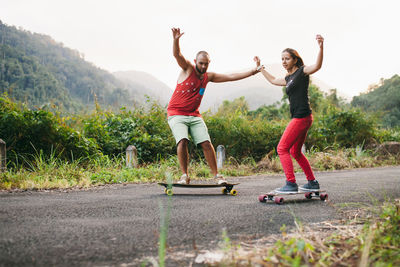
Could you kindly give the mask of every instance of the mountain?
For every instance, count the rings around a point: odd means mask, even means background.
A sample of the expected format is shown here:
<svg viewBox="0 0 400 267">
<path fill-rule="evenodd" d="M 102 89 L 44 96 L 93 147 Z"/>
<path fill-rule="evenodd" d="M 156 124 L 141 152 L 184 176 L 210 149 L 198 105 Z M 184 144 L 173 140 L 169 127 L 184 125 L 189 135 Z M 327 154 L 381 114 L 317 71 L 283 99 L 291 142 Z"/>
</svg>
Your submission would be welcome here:
<svg viewBox="0 0 400 267">
<path fill-rule="evenodd" d="M 122 82 L 127 89 L 130 94 L 135 96 L 137 101 L 143 103 L 146 99 L 145 95 L 149 96 L 150 99 L 158 101 L 162 105 L 167 105 L 170 98 L 173 92 L 167 85 L 148 73 L 139 71 L 121 71 L 117 72 L 112 73 L 118 80 Z"/>
<path fill-rule="evenodd" d="M 351 103 L 352 106 L 356 107 L 360 107 L 366 111 L 370 111 L 374 112 L 378 111 L 381 115 L 381 123 L 386 126 L 391 127 L 400 126 L 400 76 L 396 74 L 389 79 L 381 79 L 378 85 L 371 86 L 367 92 L 354 97 Z"/>
<path fill-rule="evenodd" d="M 209 83 L 207 86 L 206 91 L 199 111 L 205 111 L 209 109 L 216 112 L 218 106 L 222 104 L 223 100 L 227 100 L 231 101 L 242 96 L 244 96 L 248 104 L 250 110 L 254 110 L 263 105 L 270 105 L 282 99 L 283 94 L 282 87 L 272 85 L 266 80 L 262 74 L 258 74 L 245 79 L 233 82 L 221 83 Z M 279 63 L 264 66 L 273 75 L 277 77 L 285 77 L 285 71 Z M 311 76 L 312 83 L 319 87 L 324 92 L 329 93 L 329 90 L 334 88 Z"/>
<path fill-rule="evenodd" d="M 54 40 L 49 36 L 30 32 L 13 26 L 8 26 L 0 21 L 0 94 L 5 92 L 13 99 L 27 103 L 31 107 L 51 103 L 70 111 L 77 111 L 94 103 L 95 97 L 101 105 L 117 107 L 122 104 L 128 105 L 136 102 L 134 96 L 130 96 L 128 91 L 121 82 L 110 73 L 97 67 L 91 63 L 87 62 L 79 51 L 68 48 Z"/>
</svg>

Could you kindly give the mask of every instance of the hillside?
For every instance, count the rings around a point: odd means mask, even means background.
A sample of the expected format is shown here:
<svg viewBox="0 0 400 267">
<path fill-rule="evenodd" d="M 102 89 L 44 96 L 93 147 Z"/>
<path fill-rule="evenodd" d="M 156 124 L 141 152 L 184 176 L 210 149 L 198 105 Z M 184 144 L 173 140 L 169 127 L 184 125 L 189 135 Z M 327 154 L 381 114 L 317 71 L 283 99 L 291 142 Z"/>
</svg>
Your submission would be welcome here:
<svg viewBox="0 0 400 267">
<path fill-rule="evenodd" d="M 381 121 L 384 125 L 389 127 L 400 126 L 400 76 L 396 74 L 389 79 L 382 79 L 379 84 L 371 87 L 367 93 L 363 93 L 358 96 L 353 97 L 351 104 L 355 107 L 361 107 L 363 110 L 368 111 L 377 112 L 375 111 L 381 112 Z"/>
<path fill-rule="evenodd" d="M 101 105 L 117 105 L 135 102 L 134 97 L 130 97 L 128 92 L 123 83 L 119 81 L 110 73 L 97 67 L 86 61 L 80 52 L 66 47 L 46 35 L 34 33 L 5 24 L 0 21 L 0 53 L 1 57 L 0 72 L 0 93 L 7 92 L 9 96 L 16 100 L 26 102 L 29 106 L 42 105 L 48 103 L 53 103 L 70 111 L 78 110 L 89 103 L 93 104 L 95 95 Z"/>
<path fill-rule="evenodd" d="M 114 72 L 113 75 L 124 84 L 130 94 L 135 96 L 137 101 L 143 103 L 146 99 L 146 95 L 150 97 L 150 99 L 158 101 L 162 105 L 167 105 L 170 98 L 173 92 L 167 85 L 156 78 L 150 74 L 144 72 L 138 71 L 122 71 L 118 72 Z"/>
</svg>

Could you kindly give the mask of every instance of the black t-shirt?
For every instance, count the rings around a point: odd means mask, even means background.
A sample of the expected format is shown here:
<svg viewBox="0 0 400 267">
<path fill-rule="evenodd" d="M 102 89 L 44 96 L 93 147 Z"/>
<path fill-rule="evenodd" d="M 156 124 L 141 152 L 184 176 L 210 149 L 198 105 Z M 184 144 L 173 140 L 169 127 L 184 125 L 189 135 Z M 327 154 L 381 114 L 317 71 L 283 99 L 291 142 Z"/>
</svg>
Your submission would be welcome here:
<svg viewBox="0 0 400 267">
<path fill-rule="evenodd" d="M 285 77 L 286 83 L 287 83 L 286 88 L 286 92 L 288 96 L 290 105 L 290 110 L 292 118 L 302 118 L 306 117 L 312 113 L 309 101 L 308 93 L 309 79 L 309 75 L 306 75 L 303 70 L 305 66 L 301 66 L 303 67 L 298 68 L 294 73 Z"/>
</svg>

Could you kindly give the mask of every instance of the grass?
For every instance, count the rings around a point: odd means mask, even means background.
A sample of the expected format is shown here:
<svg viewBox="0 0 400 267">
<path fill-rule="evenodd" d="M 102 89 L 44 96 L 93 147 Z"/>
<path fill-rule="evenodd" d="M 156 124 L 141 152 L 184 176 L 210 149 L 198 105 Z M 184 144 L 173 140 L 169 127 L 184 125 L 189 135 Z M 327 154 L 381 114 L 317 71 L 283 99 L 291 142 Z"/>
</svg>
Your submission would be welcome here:
<svg viewBox="0 0 400 267">
<path fill-rule="evenodd" d="M 238 245 L 229 240 L 229 246 L 225 246 L 222 250 L 224 257 L 222 261 L 208 264 L 212 266 L 361 266 L 400 266 L 400 254 L 398 249 L 400 245 L 400 199 L 395 200 L 388 200 L 383 203 L 370 206 L 364 206 L 359 209 L 346 210 L 343 214 L 347 219 L 314 224 L 306 226 L 296 221 L 296 229 L 287 234 L 285 226 L 281 228 L 282 234 L 267 237 L 262 240 L 256 240 L 252 245 L 246 244 L 246 249 L 243 249 Z M 227 239 L 226 232 L 223 241 Z M 276 240 L 271 243 L 271 239 Z"/>
<path fill-rule="evenodd" d="M 53 153 L 48 159 L 40 152 L 30 160 L 25 160 L 25 168 L 18 166 L 8 166 L 8 170 L 0 175 L 0 189 L 6 190 L 17 189 L 27 190 L 31 189 L 82 188 L 107 184 L 159 182 L 166 180 L 166 173 L 170 173 L 173 180 L 177 179 L 181 176 L 177 156 L 172 156 L 150 164 L 143 164 L 136 168 L 126 168 L 124 158 L 110 158 L 105 156 L 83 162 L 77 159 L 72 162 L 62 161 Z M 374 167 L 400 164 L 400 156 L 379 156 L 370 151 L 365 151 L 356 148 L 354 149 L 345 149 L 336 151 L 330 150 L 323 152 L 308 152 L 307 156 L 314 170 L 318 171 L 350 169 L 364 167 Z M 268 155 L 257 163 L 252 157 L 239 161 L 231 157 L 227 159 L 224 166 L 220 171 L 225 177 L 247 176 L 251 175 L 264 174 L 282 173 L 282 168 L 278 156 Z M 192 179 L 206 179 L 212 176 L 208 165 L 202 160 L 191 161 L 189 168 L 189 174 Z M 301 172 L 300 167 L 295 164 L 295 171 Z"/>
</svg>

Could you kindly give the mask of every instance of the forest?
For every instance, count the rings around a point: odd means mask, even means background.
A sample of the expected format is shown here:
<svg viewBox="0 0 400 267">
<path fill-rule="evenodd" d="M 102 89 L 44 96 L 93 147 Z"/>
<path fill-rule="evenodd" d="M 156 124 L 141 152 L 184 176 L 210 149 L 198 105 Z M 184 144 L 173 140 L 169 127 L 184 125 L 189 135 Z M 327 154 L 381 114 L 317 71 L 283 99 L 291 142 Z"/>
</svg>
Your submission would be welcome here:
<svg viewBox="0 0 400 267">
<path fill-rule="evenodd" d="M 34 33 L 5 24 L 0 21 L 0 93 L 7 93 L 9 97 L 25 103 L 32 108 L 51 104 L 61 107 L 66 111 L 73 112 L 80 110 L 88 104 L 93 104 L 95 96 L 98 102 L 106 106 L 115 106 L 134 103 L 127 90 L 114 76 L 107 72 L 86 61 L 80 52 L 66 47 L 61 43 L 54 41 L 50 36 Z"/>
</svg>

